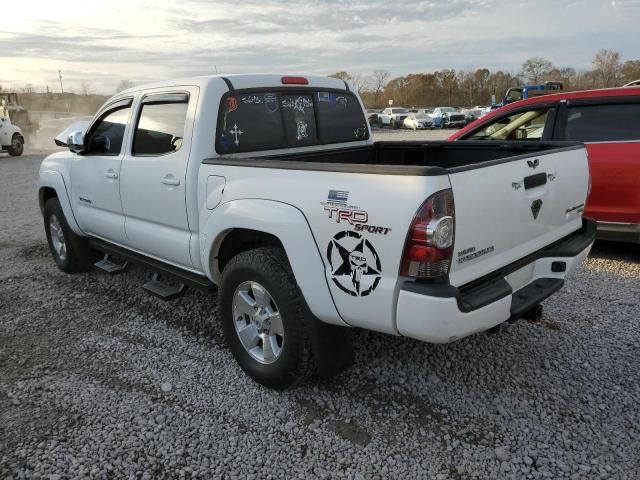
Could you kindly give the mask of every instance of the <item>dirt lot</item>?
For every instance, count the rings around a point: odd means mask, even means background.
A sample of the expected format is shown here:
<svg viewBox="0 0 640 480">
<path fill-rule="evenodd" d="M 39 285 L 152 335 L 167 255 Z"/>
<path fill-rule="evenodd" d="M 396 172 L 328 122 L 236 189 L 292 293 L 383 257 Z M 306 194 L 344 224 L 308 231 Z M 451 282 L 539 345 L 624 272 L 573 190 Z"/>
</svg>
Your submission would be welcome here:
<svg viewBox="0 0 640 480">
<path fill-rule="evenodd" d="M 598 244 L 587 262 L 561 292 L 546 301 L 543 323 L 519 322 L 494 334 L 480 334 L 449 345 L 430 345 L 411 340 L 367 332 L 355 332 L 356 363 L 348 372 L 327 383 L 305 385 L 281 394 L 259 387 L 242 374 L 223 343 L 214 313 L 215 297 L 195 292 L 169 303 L 144 294 L 141 288 L 145 273 L 135 268 L 123 275 L 111 277 L 96 271 L 69 277 L 58 270 L 48 254 L 34 188 L 41 155 L 12 158 L 0 156 L 0 478 L 273 478 L 428 479 L 561 478 L 640 478 L 640 248 L 630 245 Z M 391 132 L 384 135 L 404 137 L 412 132 Z"/>
</svg>

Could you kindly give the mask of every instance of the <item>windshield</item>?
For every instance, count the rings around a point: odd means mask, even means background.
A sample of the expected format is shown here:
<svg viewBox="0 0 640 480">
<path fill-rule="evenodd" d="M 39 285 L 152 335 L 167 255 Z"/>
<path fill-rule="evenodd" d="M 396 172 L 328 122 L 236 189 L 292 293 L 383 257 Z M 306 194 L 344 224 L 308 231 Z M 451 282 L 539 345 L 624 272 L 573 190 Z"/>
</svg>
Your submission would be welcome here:
<svg viewBox="0 0 640 480">
<path fill-rule="evenodd" d="M 539 110 L 526 111 L 513 114 L 507 117 L 502 117 L 492 122 L 470 135 L 465 139 L 474 140 L 541 140 L 545 127 L 549 109 L 543 109 Z"/>
<path fill-rule="evenodd" d="M 439 111 L 444 112 L 457 112 L 457 110 L 455 108 L 451 107 L 443 107 L 439 109 L 441 110 Z"/>
<path fill-rule="evenodd" d="M 416 114 L 415 117 L 417 119 L 424 119 L 431 118 L 428 115 L 424 114 Z"/>
<path fill-rule="evenodd" d="M 393 114 L 398 114 L 409 113 L 407 109 L 403 108 L 392 108 L 391 110 Z"/>
</svg>

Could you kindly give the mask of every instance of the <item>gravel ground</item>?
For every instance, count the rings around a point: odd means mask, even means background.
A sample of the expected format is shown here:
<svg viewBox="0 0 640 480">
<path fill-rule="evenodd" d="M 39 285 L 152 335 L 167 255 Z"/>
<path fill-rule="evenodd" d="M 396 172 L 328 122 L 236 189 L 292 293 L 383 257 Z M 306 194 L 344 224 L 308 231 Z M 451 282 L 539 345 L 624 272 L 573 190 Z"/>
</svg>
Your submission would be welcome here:
<svg viewBox="0 0 640 480">
<path fill-rule="evenodd" d="M 144 272 L 134 268 L 123 275 L 111 277 L 96 271 L 71 277 L 56 269 L 47 249 L 36 199 L 35 182 L 41 155 L 13 159 L 0 155 L 0 470 L 0 478 L 230 478 L 263 479 L 298 478 L 403 479 L 640 478 L 640 248 L 630 245 L 600 244 L 568 285 L 545 303 L 545 318 L 540 324 L 521 321 L 494 334 L 480 334 L 449 345 L 430 345 L 407 339 L 360 331 L 355 333 L 356 362 L 348 372 L 326 383 L 304 385 L 280 394 L 258 386 L 241 373 L 223 342 L 213 313 L 215 298 L 194 291 L 173 302 L 163 302 L 142 292 Z"/>
</svg>

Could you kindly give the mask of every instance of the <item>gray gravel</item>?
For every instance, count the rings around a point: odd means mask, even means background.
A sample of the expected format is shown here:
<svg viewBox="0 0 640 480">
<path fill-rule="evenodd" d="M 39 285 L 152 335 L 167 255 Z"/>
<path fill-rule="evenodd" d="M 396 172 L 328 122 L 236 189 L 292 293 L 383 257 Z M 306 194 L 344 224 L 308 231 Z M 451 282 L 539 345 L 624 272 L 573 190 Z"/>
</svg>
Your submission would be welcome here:
<svg viewBox="0 0 640 480">
<path fill-rule="evenodd" d="M 70 276 L 58 271 L 48 253 L 36 200 L 35 179 L 41 155 L 13 159 L 1 156 L 0 171 L 0 478 L 254 478 L 446 479 L 543 478 L 640 478 L 640 247 L 600 243 L 583 267 L 560 293 L 545 302 L 545 320 L 537 324 L 521 321 L 494 334 L 480 334 L 449 345 L 435 345 L 367 332 L 355 332 L 356 363 L 348 372 L 326 383 L 305 385 L 280 394 L 258 386 L 241 373 L 223 342 L 213 312 L 216 299 L 194 291 L 169 304 L 141 292 L 145 272 L 137 269 L 112 277 L 96 272 Z"/>
</svg>

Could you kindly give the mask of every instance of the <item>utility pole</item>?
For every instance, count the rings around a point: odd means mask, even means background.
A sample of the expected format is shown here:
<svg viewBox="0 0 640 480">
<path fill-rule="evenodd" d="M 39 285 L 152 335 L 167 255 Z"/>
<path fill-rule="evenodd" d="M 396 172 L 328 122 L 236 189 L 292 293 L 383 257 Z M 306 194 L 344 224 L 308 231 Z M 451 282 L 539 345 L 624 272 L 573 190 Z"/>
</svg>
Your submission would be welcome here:
<svg viewBox="0 0 640 480">
<path fill-rule="evenodd" d="M 61 93 L 64 94 L 63 86 L 62 75 L 61 70 L 58 70 L 59 75 L 59 79 L 60 83 Z"/>
</svg>

